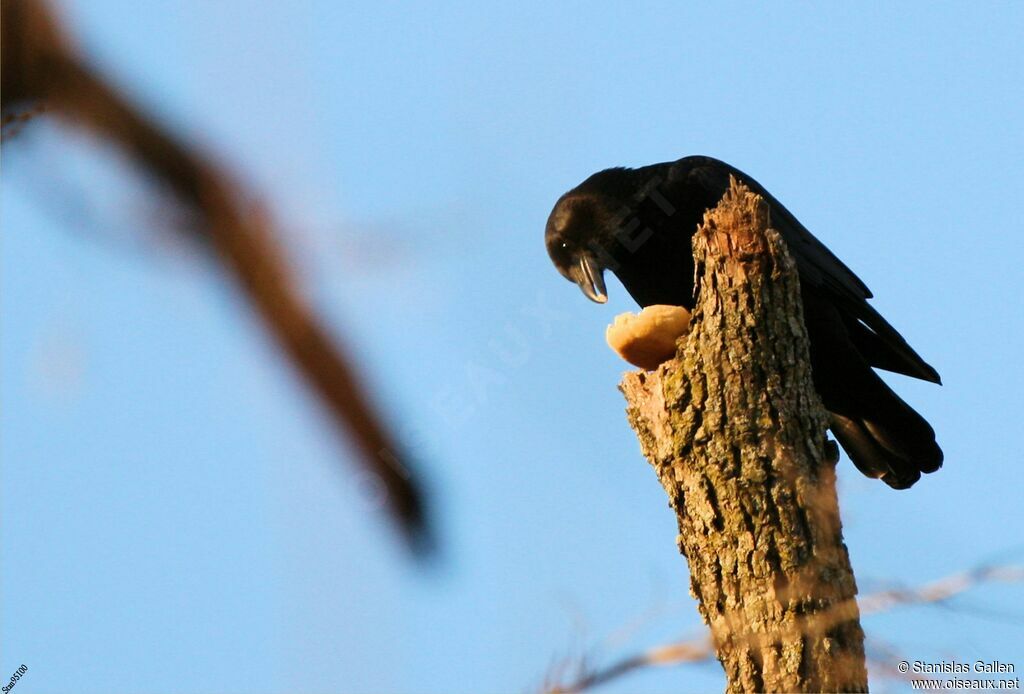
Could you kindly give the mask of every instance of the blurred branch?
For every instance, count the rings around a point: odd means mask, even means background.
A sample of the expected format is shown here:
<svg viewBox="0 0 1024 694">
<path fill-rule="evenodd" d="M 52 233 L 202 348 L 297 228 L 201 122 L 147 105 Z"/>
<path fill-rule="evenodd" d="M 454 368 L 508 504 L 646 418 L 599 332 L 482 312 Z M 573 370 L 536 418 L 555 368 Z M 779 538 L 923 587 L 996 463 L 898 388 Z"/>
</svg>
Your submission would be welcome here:
<svg viewBox="0 0 1024 694">
<path fill-rule="evenodd" d="M 224 269 L 235 280 L 282 350 L 327 408 L 333 418 L 357 444 L 364 468 L 382 483 L 391 512 L 413 547 L 425 550 L 429 544 L 421 488 L 401 459 L 401 451 L 359 383 L 355 365 L 301 296 L 268 214 L 254 200 L 255 196 L 203 154 L 158 125 L 87 65 L 71 48 L 47 3 L 34 0 L 4 0 L 2 7 L 2 82 L 4 126 L 27 123 L 37 113 L 32 105 L 45 104 L 47 112 L 118 146 L 145 172 L 168 187 L 196 217 L 198 237 L 211 246 Z"/>
<path fill-rule="evenodd" d="M 1000 582 L 1011 583 L 1024 581 L 1024 567 L 1004 566 L 983 566 L 964 572 L 954 574 L 916 588 L 895 587 L 870 594 L 859 601 L 862 613 L 869 614 L 884 612 L 901 605 L 940 603 L 971 588 L 984 583 Z"/>
<path fill-rule="evenodd" d="M 687 663 L 709 662 L 715 658 L 714 645 L 709 637 L 687 642 L 683 642 L 656 647 L 639 654 L 625 658 L 605 668 L 582 674 L 571 684 L 563 686 L 556 685 L 545 689 L 548 694 L 573 694 L 595 688 L 638 670 L 649 667 L 672 665 Z"/>
<path fill-rule="evenodd" d="M 883 590 L 863 596 L 859 602 L 861 615 L 885 613 L 901 606 L 940 604 L 960 594 L 987 583 L 1015 583 L 1024 582 L 1024 567 L 1008 566 L 983 566 L 964 572 L 957 573 L 917 587 L 903 587 Z M 715 652 L 710 636 L 703 638 L 663 645 L 620 660 L 607 667 L 583 673 L 571 684 L 546 688 L 548 694 L 572 694 L 584 691 L 606 683 L 643 668 L 713 661 Z"/>
</svg>

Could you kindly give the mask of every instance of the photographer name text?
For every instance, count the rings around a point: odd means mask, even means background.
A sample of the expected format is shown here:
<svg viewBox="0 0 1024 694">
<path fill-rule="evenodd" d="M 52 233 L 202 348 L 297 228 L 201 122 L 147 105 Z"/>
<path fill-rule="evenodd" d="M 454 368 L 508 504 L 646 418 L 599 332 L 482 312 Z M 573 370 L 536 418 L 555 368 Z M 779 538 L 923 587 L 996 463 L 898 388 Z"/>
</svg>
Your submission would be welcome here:
<svg viewBox="0 0 1024 694">
<path fill-rule="evenodd" d="M 982 673 L 997 674 L 1015 673 L 1015 664 L 998 661 L 987 661 L 979 660 L 971 662 L 943 661 L 929 662 L 919 661 L 904 661 L 899 664 L 899 670 L 904 673 L 908 672 L 921 674 L 936 673 Z"/>
</svg>

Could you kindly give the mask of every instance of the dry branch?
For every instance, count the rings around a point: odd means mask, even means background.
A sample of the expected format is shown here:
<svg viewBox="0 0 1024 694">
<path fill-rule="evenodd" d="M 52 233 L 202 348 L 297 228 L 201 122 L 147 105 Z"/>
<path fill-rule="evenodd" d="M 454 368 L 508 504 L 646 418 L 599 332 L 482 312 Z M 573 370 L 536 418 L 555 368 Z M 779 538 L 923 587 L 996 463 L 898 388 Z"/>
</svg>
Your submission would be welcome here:
<svg viewBox="0 0 1024 694">
<path fill-rule="evenodd" d="M 675 510 L 679 526 L 678 545 L 690 564 L 691 588 L 724 669 L 729 692 L 782 691 L 866 691 L 867 683 L 854 577 L 842 539 L 834 479 L 835 450 L 825 437 L 826 417 L 812 383 L 797 272 L 779 234 L 770 229 L 766 202 L 735 181 L 720 205 L 708 213 L 694 240 L 698 297 L 691 333 L 681 344 L 677 356 L 652 373 L 628 373 L 620 386 L 628 402 L 627 415 Z"/>
<path fill-rule="evenodd" d="M 23 122 L 16 113 L 43 103 L 48 113 L 121 147 L 146 173 L 169 188 L 184 205 L 195 213 L 199 239 L 209 244 L 226 271 L 232 276 L 281 348 L 337 422 L 357 444 L 365 468 L 382 483 L 389 508 L 416 549 L 426 548 L 427 530 L 420 487 L 403 461 L 401 450 L 370 403 L 349 357 L 302 297 L 267 214 L 254 202 L 255 197 L 202 153 L 157 124 L 89 67 L 72 49 L 46 3 L 36 0 L 4 0 L 2 7 L 2 73 L 3 111 L 10 116 L 5 123 Z"/>
<path fill-rule="evenodd" d="M 967 591 L 987 583 L 1024 583 L 1024 568 L 1013 566 L 983 566 L 972 570 L 951 575 L 917 587 L 887 589 L 863 596 L 858 602 L 862 615 L 884 613 L 902 606 L 941 604 Z M 544 688 L 550 694 L 572 694 L 588 690 L 644 668 L 669 666 L 704 662 L 715 657 L 714 645 L 709 637 L 661 645 L 622 659 L 608 666 L 583 673 L 569 684 Z M 894 657 L 887 663 L 873 662 L 892 670 L 895 662 L 901 658 Z"/>
</svg>

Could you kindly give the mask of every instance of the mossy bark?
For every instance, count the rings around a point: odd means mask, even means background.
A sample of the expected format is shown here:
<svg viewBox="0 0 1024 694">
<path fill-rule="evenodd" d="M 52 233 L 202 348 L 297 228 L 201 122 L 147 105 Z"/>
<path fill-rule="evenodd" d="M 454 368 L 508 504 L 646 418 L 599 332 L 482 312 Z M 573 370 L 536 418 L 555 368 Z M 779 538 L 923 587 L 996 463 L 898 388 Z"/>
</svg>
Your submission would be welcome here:
<svg viewBox="0 0 1024 694">
<path fill-rule="evenodd" d="M 678 546 L 689 562 L 692 593 L 712 634 L 729 692 L 807 692 L 868 691 L 854 575 L 842 537 L 835 487 L 836 448 L 826 438 L 827 417 L 813 386 L 797 271 L 780 235 L 770 227 L 767 203 L 735 181 L 720 205 L 708 213 L 694 240 L 698 297 L 689 335 L 680 341 L 677 356 L 654 371 L 627 373 L 620 387 L 626 397 L 628 418 L 678 517 Z"/>
</svg>

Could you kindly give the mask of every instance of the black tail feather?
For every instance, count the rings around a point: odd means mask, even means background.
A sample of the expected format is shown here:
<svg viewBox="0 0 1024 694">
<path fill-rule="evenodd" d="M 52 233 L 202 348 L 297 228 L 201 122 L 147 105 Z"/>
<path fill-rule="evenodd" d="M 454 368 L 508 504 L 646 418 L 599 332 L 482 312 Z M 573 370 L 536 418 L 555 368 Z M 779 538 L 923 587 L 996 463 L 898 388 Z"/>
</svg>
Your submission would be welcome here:
<svg viewBox="0 0 1024 694">
<path fill-rule="evenodd" d="M 815 385 L 831 418 L 830 427 L 836 439 L 856 466 L 866 475 L 881 479 L 894 488 L 903 489 L 912 486 L 923 473 L 930 473 L 942 466 L 943 454 L 935 440 L 934 430 L 921 416 L 902 400 L 871 367 L 876 366 L 939 383 L 938 374 L 919 357 L 883 319 L 867 307 L 860 313 L 876 320 L 864 324 L 850 313 L 845 314 L 825 297 L 815 292 L 803 291 L 804 313 L 810 339 L 810 354 Z"/>
<path fill-rule="evenodd" d="M 942 384 L 939 374 L 906 345 L 897 343 L 892 340 L 886 341 L 885 337 L 875 332 L 859 321 L 851 321 L 847 326 L 851 340 L 859 353 L 872 366 L 938 384 Z"/>
<path fill-rule="evenodd" d="M 934 433 L 929 425 L 906 404 L 898 401 L 906 411 L 901 413 L 903 421 L 889 421 L 883 424 L 876 420 L 856 419 L 830 412 L 832 433 L 855 465 L 867 476 L 879 478 L 895 489 L 907 489 L 919 480 L 922 473 L 932 473 L 942 466 L 943 453 L 935 441 Z"/>
</svg>

